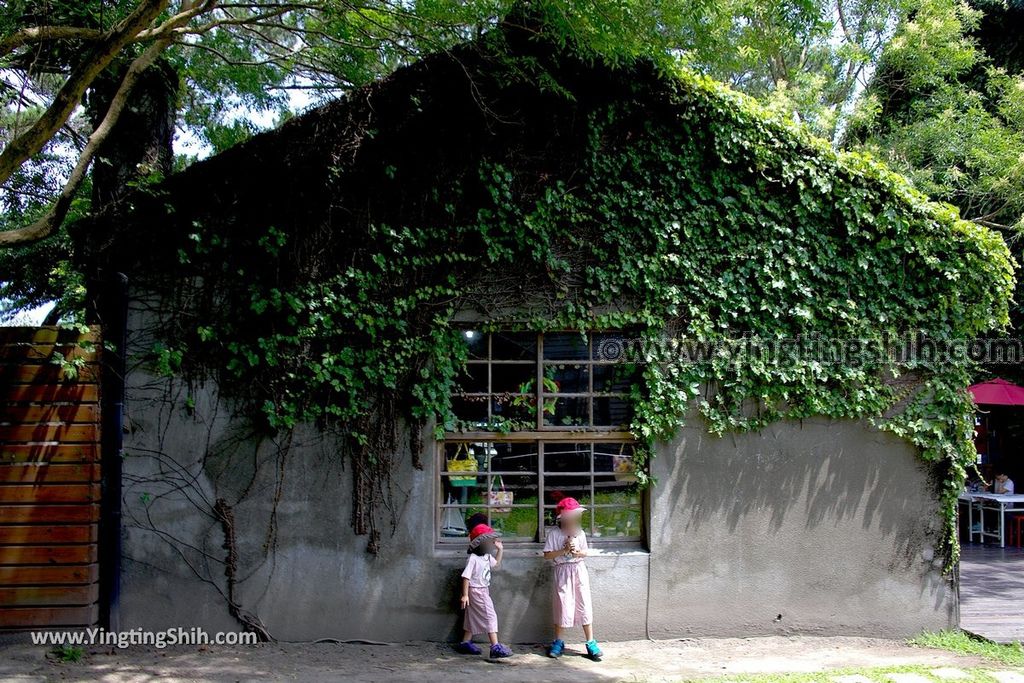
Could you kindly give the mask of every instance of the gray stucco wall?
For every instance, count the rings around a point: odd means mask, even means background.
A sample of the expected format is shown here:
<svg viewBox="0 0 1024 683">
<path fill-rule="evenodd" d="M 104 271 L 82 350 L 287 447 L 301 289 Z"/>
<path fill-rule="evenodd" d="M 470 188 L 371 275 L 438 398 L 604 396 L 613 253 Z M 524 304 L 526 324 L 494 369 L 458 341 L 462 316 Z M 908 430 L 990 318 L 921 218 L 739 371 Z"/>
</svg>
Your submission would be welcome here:
<svg viewBox="0 0 1024 683">
<path fill-rule="evenodd" d="M 693 418 L 675 441 L 662 447 L 651 467 L 659 482 L 650 495 L 650 552 L 607 552 L 587 560 L 593 576 L 597 634 L 604 639 L 709 635 L 736 636 L 789 632 L 902 636 L 955 623 L 955 594 L 932 555 L 940 528 L 933 486 L 910 445 L 858 423 L 820 420 L 778 424 L 761 433 L 713 438 Z M 456 580 L 465 560 L 464 550 L 436 550 L 433 541 L 435 460 L 426 453 L 422 472 L 405 465 L 394 474 L 397 525 L 377 557 L 365 553 L 366 537 L 354 536 L 349 525 L 351 476 L 330 441 L 311 428 L 297 432 L 283 463 L 277 443 L 253 438 L 211 386 L 192 388 L 193 410 L 185 407 L 188 388 L 153 375 L 137 362 L 128 376 L 122 629 L 202 626 L 209 631 L 239 629 L 224 605 L 223 532 L 209 511 L 217 497 L 233 503 L 239 552 L 237 601 L 281 640 L 369 638 L 374 640 L 447 639 L 458 633 Z M 550 572 L 535 550 L 510 550 L 492 588 L 504 638 L 516 642 L 548 639 Z M 131 345 L 141 354 L 151 343 L 136 332 Z"/>
<path fill-rule="evenodd" d="M 776 424 L 758 433 L 713 437 L 691 419 L 653 465 L 660 482 L 653 492 L 651 511 L 651 592 L 661 608 L 650 612 L 650 630 L 652 637 L 789 633 L 900 636 L 949 627 L 956 623 L 956 595 L 934 552 L 942 531 L 934 485 L 910 444 L 857 422 L 820 420 Z"/>
</svg>

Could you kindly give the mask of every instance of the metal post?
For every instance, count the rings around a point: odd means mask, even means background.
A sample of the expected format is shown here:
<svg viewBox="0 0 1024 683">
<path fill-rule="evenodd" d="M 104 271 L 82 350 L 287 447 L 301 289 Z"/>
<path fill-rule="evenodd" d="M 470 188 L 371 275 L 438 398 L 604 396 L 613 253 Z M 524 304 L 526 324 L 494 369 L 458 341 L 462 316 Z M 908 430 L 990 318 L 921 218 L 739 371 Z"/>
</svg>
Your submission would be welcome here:
<svg viewBox="0 0 1024 683">
<path fill-rule="evenodd" d="M 127 276 L 117 272 L 108 282 L 101 284 L 96 309 L 103 331 L 102 337 L 104 344 L 101 378 L 101 458 L 102 484 L 99 546 L 100 554 L 100 624 L 109 631 L 116 632 L 120 630 L 120 610 L 122 482 L 123 433 L 126 363 L 128 296 Z"/>
</svg>

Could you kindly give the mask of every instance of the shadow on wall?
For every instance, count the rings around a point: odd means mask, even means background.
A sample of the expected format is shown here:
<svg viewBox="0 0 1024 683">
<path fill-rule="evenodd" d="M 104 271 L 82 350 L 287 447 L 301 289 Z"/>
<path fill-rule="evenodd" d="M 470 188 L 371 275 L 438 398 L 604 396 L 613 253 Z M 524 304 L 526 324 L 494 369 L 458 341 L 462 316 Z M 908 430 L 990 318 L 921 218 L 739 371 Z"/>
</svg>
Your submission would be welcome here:
<svg viewBox="0 0 1024 683">
<path fill-rule="evenodd" d="M 666 457 L 670 462 L 667 475 L 660 476 L 656 495 L 670 523 L 654 528 L 652 538 L 665 545 L 674 542 L 673 525 L 688 534 L 700 534 L 709 523 L 733 533 L 754 520 L 768 535 L 814 531 L 825 524 L 841 535 L 858 528 L 891 545 L 893 552 L 888 553 L 888 569 L 907 568 L 920 560 L 923 547 L 926 553 L 938 539 L 941 523 L 938 513 L 937 484 L 927 465 L 918 460 L 914 448 L 897 438 L 853 421 L 831 422 L 809 420 L 802 423 L 778 423 L 758 433 L 730 434 L 717 438 L 696 427 L 684 428 Z"/>
</svg>

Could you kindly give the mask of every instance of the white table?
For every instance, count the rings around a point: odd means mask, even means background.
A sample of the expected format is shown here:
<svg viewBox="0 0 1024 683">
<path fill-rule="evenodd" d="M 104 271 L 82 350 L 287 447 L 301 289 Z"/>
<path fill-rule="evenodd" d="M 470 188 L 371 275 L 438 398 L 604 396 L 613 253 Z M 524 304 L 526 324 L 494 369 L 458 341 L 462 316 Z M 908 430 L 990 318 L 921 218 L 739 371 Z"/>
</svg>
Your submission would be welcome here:
<svg viewBox="0 0 1024 683">
<path fill-rule="evenodd" d="M 969 509 L 970 540 L 974 542 L 974 538 L 977 534 L 982 542 L 987 537 L 999 540 L 1000 547 L 1005 547 L 1005 518 L 1007 512 L 1024 512 L 1024 494 L 966 493 L 960 494 L 960 500 L 967 502 Z M 985 529 L 985 510 L 998 515 L 998 530 L 991 532 Z M 979 530 L 974 532 L 974 514 L 977 510 L 979 521 Z"/>
</svg>

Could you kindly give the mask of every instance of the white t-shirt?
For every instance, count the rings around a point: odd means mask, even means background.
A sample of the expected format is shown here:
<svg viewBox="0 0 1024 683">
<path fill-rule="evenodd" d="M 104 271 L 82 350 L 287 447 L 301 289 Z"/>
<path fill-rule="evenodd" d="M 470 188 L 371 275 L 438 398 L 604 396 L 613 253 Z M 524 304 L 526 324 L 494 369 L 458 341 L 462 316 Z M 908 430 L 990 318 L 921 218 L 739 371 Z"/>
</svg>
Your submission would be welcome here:
<svg viewBox="0 0 1024 683">
<path fill-rule="evenodd" d="M 563 549 L 568 536 L 560 527 L 556 526 L 548 530 L 547 536 L 544 548 L 544 552 L 548 552 Z M 581 528 L 573 536 L 576 542 L 579 551 L 586 552 L 588 548 L 585 532 Z M 582 557 L 571 556 L 567 555 L 560 555 L 553 559 L 556 564 L 575 563 L 582 561 Z"/>
<path fill-rule="evenodd" d="M 1000 488 L 1004 489 L 1003 493 L 1008 494 L 1014 494 L 1015 490 L 1014 482 L 1009 478 L 1004 482 L 1000 484 L 998 480 L 993 487 L 993 491 L 996 491 Z"/>
<path fill-rule="evenodd" d="M 497 564 L 497 560 L 493 555 L 489 554 L 482 555 L 470 554 L 465 568 L 462 574 L 463 578 L 469 579 L 469 585 L 473 587 L 484 588 L 489 587 L 491 576 L 491 569 Z"/>
</svg>

